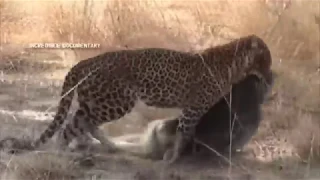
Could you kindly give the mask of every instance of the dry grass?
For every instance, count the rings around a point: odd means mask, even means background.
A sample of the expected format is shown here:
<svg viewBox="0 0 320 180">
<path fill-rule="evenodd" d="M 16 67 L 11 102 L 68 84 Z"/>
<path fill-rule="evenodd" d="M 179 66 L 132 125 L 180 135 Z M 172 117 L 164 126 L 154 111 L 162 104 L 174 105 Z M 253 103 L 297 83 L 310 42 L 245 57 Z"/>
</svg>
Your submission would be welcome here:
<svg viewBox="0 0 320 180">
<path fill-rule="evenodd" d="M 20 24 L 23 20 L 23 14 L 22 14 L 16 10 L 18 9 L 14 7 L 13 3 L 9 3 L 11 2 L 5 0 L 1 0 L 0 3 L 1 16 L 0 17 L 1 38 L 1 43 L 10 41 L 10 37 L 11 33 L 17 26 L 22 25 Z M 13 14 L 12 12 L 16 12 L 18 13 Z M 16 32 L 19 33 L 19 32 L 20 31 Z"/>
<path fill-rule="evenodd" d="M 152 47 L 165 47 L 185 51 L 202 49 L 214 45 L 226 42 L 233 38 L 253 33 L 257 34 L 265 39 L 272 51 L 274 59 L 273 69 L 279 74 L 274 89 L 275 99 L 264 107 L 266 119 L 255 139 L 261 140 L 270 135 L 286 138 L 295 148 L 298 154 L 307 161 L 320 159 L 320 100 L 319 96 L 320 72 L 319 52 L 320 46 L 320 16 L 319 1 L 293 1 L 287 9 L 283 10 L 280 2 L 277 6 L 271 0 L 267 3 L 261 0 L 251 1 L 212 1 L 188 2 L 175 0 L 171 1 L 144 0 L 138 1 L 128 0 L 124 1 L 116 0 L 99 2 L 94 0 L 70 1 L 33 2 L 0 0 L 0 26 L 1 30 L 0 49 L 0 71 L 2 68 L 1 61 L 12 61 L 4 55 L 20 52 L 28 43 L 41 42 L 101 43 L 101 47 L 97 49 L 79 49 L 45 50 L 49 53 L 58 54 L 66 62 L 68 67 L 78 61 L 105 51 L 127 48 Z M 40 50 L 22 50 L 37 54 Z M 47 62 L 38 57 L 38 62 Z M 75 56 L 64 55 L 70 52 Z"/>
<path fill-rule="evenodd" d="M 42 154 L 41 153 L 37 154 L 31 153 L 33 154 L 27 154 L 20 156 L 12 156 L 8 162 L 10 162 L 5 166 L 7 167 L 5 171 L 0 178 L 2 180 L 8 179 L 17 180 L 28 178 L 27 179 L 48 179 L 52 180 L 69 179 L 73 179 L 81 177 L 83 174 L 77 166 L 77 165 L 72 163 L 72 159 L 68 157 L 62 157 L 56 154 L 52 154 L 48 153 Z"/>
</svg>

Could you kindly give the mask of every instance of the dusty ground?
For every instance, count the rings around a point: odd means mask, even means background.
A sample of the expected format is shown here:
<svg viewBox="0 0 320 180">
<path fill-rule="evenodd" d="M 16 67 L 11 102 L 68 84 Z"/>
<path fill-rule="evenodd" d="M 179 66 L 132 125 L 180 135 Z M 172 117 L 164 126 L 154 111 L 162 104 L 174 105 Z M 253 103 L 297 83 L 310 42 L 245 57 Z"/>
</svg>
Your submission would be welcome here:
<svg viewBox="0 0 320 180">
<path fill-rule="evenodd" d="M 18 156 L 10 156 L 2 152 L 0 157 L 1 163 L 0 171 L 2 179 L 24 179 L 28 177 L 34 179 L 133 179 L 141 180 L 150 179 L 182 180 L 191 179 L 219 180 L 231 178 L 236 180 L 285 179 L 320 179 L 320 174 L 316 166 L 303 163 L 296 154 L 293 146 L 284 139 L 276 136 L 267 136 L 262 139 L 252 141 L 248 146 L 245 153 L 233 158 L 231 167 L 225 160 L 219 158 L 202 159 L 189 158 L 169 169 L 160 162 L 155 162 L 140 159 L 121 154 L 115 155 L 101 154 L 94 159 L 94 166 L 86 167 L 78 163 L 79 154 L 63 153 L 59 154 L 50 148 L 51 144 L 45 147 L 40 151 Z M 52 119 L 57 102 L 63 76 L 68 69 L 59 64 L 59 59 L 48 53 L 37 53 L 47 60 L 40 64 L 32 61 L 32 55 L 27 53 L 19 56 L 23 61 L 31 64 L 20 64 L 15 61 L 7 61 L 1 65 L 3 72 L 0 77 L 0 115 L 1 119 L 0 135 L 1 139 L 8 136 L 19 137 L 28 137 L 35 138 L 46 126 Z M 119 135 L 132 132 L 137 132 L 143 128 L 141 117 L 137 116 L 128 118 L 106 127 L 111 135 Z M 273 106 L 272 102 L 266 105 L 265 121 L 272 117 L 268 115 L 268 106 Z M 46 66 L 55 66 L 54 70 L 46 69 Z M 48 64 L 48 62 L 56 62 L 56 64 Z M 33 68 L 39 65 L 43 68 Z M 37 72 L 33 69 L 42 69 Z"/>
</svg>

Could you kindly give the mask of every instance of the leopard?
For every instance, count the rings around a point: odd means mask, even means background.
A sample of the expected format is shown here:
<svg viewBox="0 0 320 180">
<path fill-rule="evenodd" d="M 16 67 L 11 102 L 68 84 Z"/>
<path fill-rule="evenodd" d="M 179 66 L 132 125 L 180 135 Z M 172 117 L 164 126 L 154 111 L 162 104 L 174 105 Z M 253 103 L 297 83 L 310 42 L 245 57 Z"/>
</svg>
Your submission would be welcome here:
<svg viewBox="0 0 320 180">
<path fill-rule="evenodd" d="M 255 75 L 250 75 L 238 83 L 233 85 L 230 93 L 226 95 L 226 98 L 221 98 L 218 103 L 211 107 L 207 113 L 201 117 L 200 121 L 196 128 L 195 141 L 190 142 L 183 151 L 183 156 L 202 155 L 207 158 L 211 155 L 218 155 L 211 152 L 213 148 L 219 155 L 224 155 L 231 152 L 235 155 L 243 150 L 244 147 L 257 132 L 260 124 L 263 119 L 262 114 L 262 106 L 267 100 L 273 86 L 273 80 L 267 88 Z M 158 119 L 148 123 L 147 127 L 142 133 L 120 136 L 112 139 L 116 146 L 126 152 L 132 155 L 147 159 L 160 160 L 165 154 L 166 150 L 173 145 L 176 133 L 176 129 L 179 123 L 177 119 L 172 119 Z M 210 149 L 202 145 L 207 145 Z M 274 80 L 274 72 L 273 77 Z"/>
<path fill-rule="evenodd" d="M 271 53 L 263 39 L 253 33 L 252 35 L 243 36 L 224 44 L 207 48 L 200 52 L 185 52 L 162 48 L 150 48 L 128 49 L 106 52 L 81 61 L 72 67 L 66 75 L 62 86 L 61 95 L 57 110 L 53 120 L 37 139 L 32 142 L 33 150 L 44 144 L 65 124 L 60 142 L 62 146 L 67 146 L 73 139 L 88 133 L 101 142 L 101 146 L 106 148 L 110 153 L 117 149 L 107 136 L 99 128 L 102 124 L 119 119 L 129 113 L 137 104 L 142 103 L 149 107 L 162 108 L 174 108 L 179 109 L 177 132 L 173 147 L 166 152 L 173 152 L 171 156 L 162 159 L 169 164 L 174 164 L 180 157 L 182 150 L 194 136 L 196 127 L 203 115 L 226 94 L 230 91 L 230 85 L 240 81 L 250 74 L 254 74 L 267 84 L 271 79 Z M 73 101 L 78 102 L 78 107 L 71 120 L 64 122 Z"/>
</svg>

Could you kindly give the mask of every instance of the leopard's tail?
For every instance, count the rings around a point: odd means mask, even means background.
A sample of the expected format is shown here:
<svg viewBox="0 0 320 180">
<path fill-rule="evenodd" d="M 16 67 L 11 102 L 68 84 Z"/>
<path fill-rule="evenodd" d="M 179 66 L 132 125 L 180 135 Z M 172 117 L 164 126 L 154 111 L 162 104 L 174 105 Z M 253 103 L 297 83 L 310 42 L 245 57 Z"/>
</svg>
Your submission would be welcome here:
<svg viewBox="0 0 320 180">
<path fill-rule="evenodd" d="M 51 138 L 52 138 L 55 133 L 59 130 L 67 116 L 74 97 L 75 91 L 75 85 L 68 82 L 73 82 L 67 79 L 71 78 L 67 75 L 63 84 L 61 95 L 61 100 L 60 100 L 57 112 L 55 115 L 53 120 L 49 125 L 46 130 L 42 133 L 41 134 L 39 138 L 35 140 L 32 144 L 32 149 L 37 149 L 40 145 L 44 144 Z"/>
</svg>

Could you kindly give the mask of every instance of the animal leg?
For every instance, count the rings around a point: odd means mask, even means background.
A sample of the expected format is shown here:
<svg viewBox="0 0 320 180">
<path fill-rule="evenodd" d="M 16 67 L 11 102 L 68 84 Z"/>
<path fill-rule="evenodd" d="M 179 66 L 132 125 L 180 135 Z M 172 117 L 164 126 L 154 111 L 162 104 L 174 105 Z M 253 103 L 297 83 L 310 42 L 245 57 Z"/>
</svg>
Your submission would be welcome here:
<svg viewBox="0 0 320 180">
<path fill-rule="evenodd" d="M 188 108 L 184 110 L 182 114 L 178 119 L 179 124 L 178 124 L 176 136 L 173 148 L 168 150 L 167 151 L 164 156 L 164 160 L 171 164 L 175 163 L 180 157 L 183 151 L 186 147 L 189 142 L 194 138 L 196 127 L 200 121 L 200 119 L 207 109 L 202 107 L 194 107 L 192 108 Z"/>
<path fill-rule="evenodd" d="M 99 127 L 95 127 L 91 129 L 91 135 L 98 140 L 99 140 L 102 146 L 103 151 L 106 151 L 110 153 L 113 153 L 119 150 L 114 143 L 105 136 L 103 131 L 98 128 Z"/>
<path fill-rule="evenodd" d="M 72 125 L 68 123 L 65 128 L 62 129 L 61 132 L 58 133 L 57 142 L 59 148 L 63 150 L 66 150 L 68 146 L 73 138 L 71 135 L 73 132 L 74 134 L 74 132 L 71 126 L 72 126 Z"/>
<path fill-rule="evenodd" d="M 80 106 L 76 111 L 73 116 L 71 120 L 67 123 L 64 129 L 59 134 L 58 139 L 59 147 L 64 149 L 65 148 L 69 146 L 73 140 L 79 141 L 86 141 L 90 139 L 89 134 L 87 133 L 91 133 L 90 128 L 90 115 L 88 111 L 84 110 L 87 105 L 83 102 L 79 102 Z"/>
</svg>

